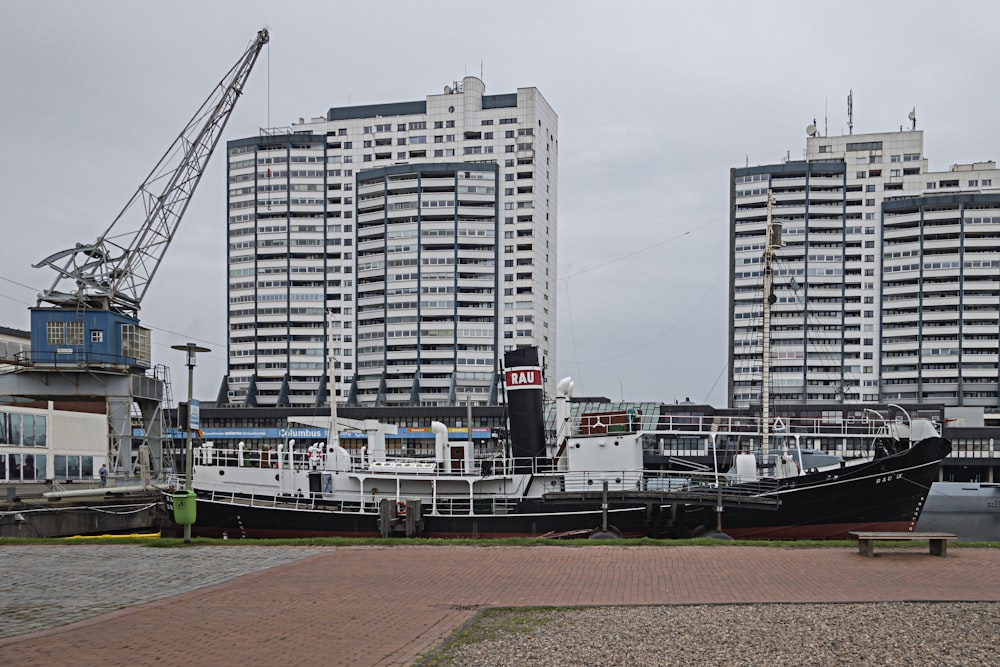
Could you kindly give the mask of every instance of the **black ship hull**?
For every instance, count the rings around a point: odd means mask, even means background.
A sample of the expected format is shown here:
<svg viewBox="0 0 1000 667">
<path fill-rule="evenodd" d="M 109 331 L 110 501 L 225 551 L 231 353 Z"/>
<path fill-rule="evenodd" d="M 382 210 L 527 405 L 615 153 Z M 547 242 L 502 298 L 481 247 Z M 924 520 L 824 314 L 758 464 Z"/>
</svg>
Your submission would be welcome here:
<svg viewBox="0 0 1000 667">
<path fill-rule="evenodd" d="M 924 440 L 897 454 L 857 465 L 826 471 L 810 473 L 783 481 L 781 488 L 770 494 L 780 499 L 779 509 L 773 512 L 748 508 L 724 512 L 722 522 L 723 531 L 736 539 L 848 539 L 850 531 L 913 531 L 932 484 L 937 478 L 941 460 L 951 452 L 950 442 L 942 438 L 935 437 Z"/>
<path fill-rule="evenodd" d="M 912 531 L 943 459 L 951 450 L 949 442 L 941 438 L 928 438 L 899 453 L 860 464 L 816 472 L 774 482 L 771 489 L 757 481 L 755 496 L 779 501 L 771 509 L 750 505 L 725 508 L 720 519 L 723 532 L 737 539 L 823 539 L 848 538 L 849 530 Z M 338 536 L 375 537 L 380 535 L 379 515 L 373 511 L 347 511 L 318 502 L 278 500 L 263 504 L 236 497 L 223 500 L 199 497 L 197 507 L 198 519 L 192 530 L 194 535 L 229 538 Z M 419 536 L 447 538 L 494 538 L 584 534 L 601 527 L 604 521 L 600 501 L 552 502 L 539 498 L 522 500 L 507 513 L 423 514 Z M 691 537 L 716 528 L 718 518 L 712 503 L 693 504 L 672 499 L 667 492 L 656 500 L 618 497 L 609 503 L 607 523 L 624 536 Z M 182 528 L 175 526 L 173 532 L 178 535 Z"/>
<path fill-rule="evenodd" d="M 314 508 L 281 506 L 288 503 L 249 506 L 238 501 L 222 501 L 199 497 L 197 503 L 197 522 L 192 527 L 192 535 L 208 537 L 247 538 L 359 537 L 380 537 L 379 515 L 374 512 L 347 511 L 324 509 L 321 504 Z M 542 505 L 536 508 L 534 503 L 525 503 L 521 511 L 506 514 L 442 515 L 423 515 L 419 536 L 429 538 L 490 538 L 564 536 L 587 533 L 602 526 L 602 511 L 592 505 L 570 509 L 564 506 L 555 511 Z M 640 537 L 647 534 L 646 506 L 609 508 L 608 523 L 625 536 Z M 168 532 L 180 537 L 183 527 L 173 526 Z M 533 513 L 529 509 L 542 510 Z"/>
</svg>

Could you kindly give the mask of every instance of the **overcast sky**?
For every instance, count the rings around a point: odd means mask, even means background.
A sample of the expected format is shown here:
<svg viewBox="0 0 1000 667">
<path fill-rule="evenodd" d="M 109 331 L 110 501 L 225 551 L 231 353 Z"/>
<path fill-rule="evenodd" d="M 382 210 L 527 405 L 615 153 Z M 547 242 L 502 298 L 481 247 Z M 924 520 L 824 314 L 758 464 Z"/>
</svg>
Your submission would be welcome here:
<svg viewBox="0 0 1000 667">
<path fill-rule="evenodd" d="M 854 134 L 897 130 L 914 106 L 932 170 L 999 157 L 996 29 L 1000 7 L 996 2 L 629 2 L 549 1 L 295 2 L 59 2 L 0 0 L 0 225 L 0 325 L 28 330 L 28 308 L 55 277 L 54 271 L 30 266 L 52 253 L 98 238 L 193 113 L 264 25 L 271 37 L 143 304 L 141 323 L 153 329 L 153 361 L 172 367 L 175 397 L 187 394 L 184 356 L 169 346 L 192 340 L 214 350 L 198 357 L 196 396 L 213 400 L 225 371 L 226 239 L 224 143 L 342 106 L 420 100 L 467 75 L 482 76 L 488 94 L 512 93 L 519 87 L 537 87 L 559 116 L 558 327 L 556 376 L 574 376 L 577 394 L 657 401 L 691 400 L 724 406 L 726 397 L 728 269 L 728 169 L 803 157 L 806 127 L 815 118 L 821 133 L 847 133 L 847 92 L 854 90 Z"/>
</svg>

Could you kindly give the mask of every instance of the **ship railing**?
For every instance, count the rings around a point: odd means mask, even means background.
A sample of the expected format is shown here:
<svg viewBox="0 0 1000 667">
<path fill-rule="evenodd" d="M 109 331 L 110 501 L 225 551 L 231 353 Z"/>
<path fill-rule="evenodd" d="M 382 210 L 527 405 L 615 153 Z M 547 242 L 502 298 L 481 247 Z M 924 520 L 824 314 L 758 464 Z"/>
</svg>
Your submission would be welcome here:
<svg viewBox="0 0 1000 667">
<path fill-rule="evenodd" d="M 728 496 L 753 496 L 765 492 L 775 490 L 781 486 L 781 481 L 774 478 L 763 478 L 756 475 L 741 476 L 734 473 L 724 472 L 715 473 L 698 471 L 686 472 L 646 471 L 644 482 L 644 490 L 665 490 L 704 493 L 720 489 Z"/>
<path fill-rule="evenodd" d="M 340 491 L 333 495 L 306 492 L 282 493 L 274 486 L 244 485 L 240 490 L 203 483 L 198 486 L 199 496 L 208 500 L 252 507 L 291 509 L 327 509 L 346 511 L 377 513 L 380 503 L 384 498 L 394 501 L 410 499 L 407 493 L 400 495 L 392 491 Z M 519 499 L 519 495 L 515 489 L 505 494 L 465 493 L 437 493 L 432 496 L 421 494 L 422 512 L 426 514 L 456 515 L 509 513 L 513 511 Z M 183 479 L 174 479 L 175 488 L 183 488 Z"/>
<path fill-rule="evenodd" d="M 708 434 L 717 433 L 744 434 L 760 434 L 763 430 L 763 421 L 758 417 L 743 415 L 695 415 L 661 414 L 654 428 L 641 430 L 652 433 Z M 835 437 L 875 437 L 882 424 L 878 420 L 859 417 L 838 418 L 828 417 L 795 417 L 777 416 L 769 420 L 771 434 L 783 433 Z M 638 422 L 629 422 L 623 418 L 620 423 L 596 424 L 592 415 L 581 415 L 573 424 L 572 435 L 596 435 L 608 433 L 633 432 L 639 431 Z"/>
<path fill-rule="evenodd" d="M 433 499 L 422 499 L 427 505 L 422 507 L 422 512 L 438 515 L 470 515 L 507 514 L 514 512 L 519 499 L 508 496 L 501 496 L 490 494 L 475 494 L 471 496 L 466 494 L 447 494 L 439 495 Z"/>
<path fill-rule="evenodd" d="M 426 457 L 386 457 L 385 459 L 373 461 L 360 455 L 351 457 L 350 472 L 358 474 L 387 476 L 391 477 L 417 475 L 443 475 L 450 468 L 449 476 L 474 478 L 502 474 L 507 468 L 502 459 L 491 457 L 477 457 L 473 459 L 471 469 L 466 470 L 465 459 L 451 461 L 449 466 L 443 461 Z"/>
<path fill-rule="evenodd" d="M 728 462 L 735 453 L 759 453 L 762 441 L 760 434 L 717 434 L 714 441 L 709 434 L 669 434 L 658 432 L 644 432 L 641 436 L 644 455 L 680 458 L 691 457 L 710 458 L 716 453 Z M 827 434 L 816 436 L 777 433 L 770 436 L 770 452 L 778 452 L 793 449 L 816 450 L 841 456 L 846 459 L 870 456 L 873 450 L 875 440 L 866 436 L 831 436 Z"/>
<path fill-rule="evenodd" d="M 200 496 L 208 500 L 252 507 L 261 507 L 295 509 L 309 508 L 314 506 L 314 500 L 307 494 L 302 493 L 286 494 L 276 494 L 275 487 L 262 487 L 259 491 L 249 487 L 238 492 L 230 489 L 219 489 L 207 488 L 203 485 L 199 485 Z"/>
<path fill-rule="evenodd" d="M 756 476 L 741 476 L 729 473 L 722 473 L 690 471 L 627 470 L 613 471 L 602 470 L 569 472 L 563 475 L 560 488 L 546 489 L 551 491 L 572 492 L 603 491 L 604 482 L 608 483 L 608 492 L 663 492 L 708 493 L 718 489 L 730 496 L 752 496 L 762 493 L 777 490 L 781 485 L 780 481 L 773 478 L 763 478 Z"/>
<path fill-rule="evenodd" d="M 428 458 L 389 457 L 379 461 L 371 461 L 359 456 L 353 456 L 351 460 L 350 473 L 393 477 L 419 475 L 444 475 L 469 478 L 498 477 L 508 477 L 518 474 L 542 474 L 560 471 L 560 459 L 541 457 L 534 458 L 526 457 L 517 458 L 492 456 L 476 457 L 472 460 L 471 469 L 467 469 L 465 460 L 452 460 L 449 467 L 444 461 Z M 445 472 L 450 466 L 450 472 Z"/>
</svg>

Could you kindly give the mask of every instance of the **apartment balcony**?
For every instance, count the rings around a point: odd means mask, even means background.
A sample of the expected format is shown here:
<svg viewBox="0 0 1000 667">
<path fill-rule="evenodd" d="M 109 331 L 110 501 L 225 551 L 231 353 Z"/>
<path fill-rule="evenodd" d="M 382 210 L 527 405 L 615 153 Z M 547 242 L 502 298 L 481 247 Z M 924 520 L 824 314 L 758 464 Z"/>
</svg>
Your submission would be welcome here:
<svg viewBox="0 0 1000 667">
<path fill-rule="evenodd" d="M 963 366 L 961 370 L 961 377 L 966 380 L 974 378 L 980 380 L 984 380 L 995 383 L 997 382 L 997 369 L 995 363 L 993 368 L 970 368 Z"/>
<path fill-rule="evenodd" d="M 903 226 L 893 224 L 891 225 L 886 225 L 883 230 L 884 239 L 888 242 L 894 242 L 898 245 L 907 242 L 918 245 L 920 240 L 920 232 L 919 227 Z"/>
<path fill-rule="evenodd" d="M 843 175 L 831 175 L 815 174 L 815 173 L 810 176 L 809 182 L 812 189 L 811 192 L 815 192 L 815 188 L 826 187 L 836 187 L 838 188 L 843 186 Z"/>
<path fill-rule="evenodd" d="M 829 191 L 810 189 L 808 194 L 810 207 L 817 206 L 822 206 L 825 208 L 839 208 L 843 206 L 844 194 L 842 191 Z"/>
<path fill-rule="evenodd" d="M 774 192 L 799 191 L 804 191 L 806 187 L 806 178 L 804 175 L 785 178 L 777 174 L 772 177 L 772 188 Z"/>
</svg>

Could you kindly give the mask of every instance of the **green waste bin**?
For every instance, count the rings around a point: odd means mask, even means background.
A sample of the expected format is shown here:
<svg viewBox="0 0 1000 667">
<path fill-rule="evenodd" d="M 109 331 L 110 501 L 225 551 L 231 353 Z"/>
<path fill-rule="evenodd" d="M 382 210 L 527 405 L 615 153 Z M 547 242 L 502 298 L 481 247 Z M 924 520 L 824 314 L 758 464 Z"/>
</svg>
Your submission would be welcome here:
<svg viewBox="0 0 1000 667">
<path fill-rule="evenodd" d="M 190 525 L 196 523 L 196 493 L 192 490 L 177 490 L 172 495 L 173 511 L 175 523 L 179 525 Z"/>
</svg>

